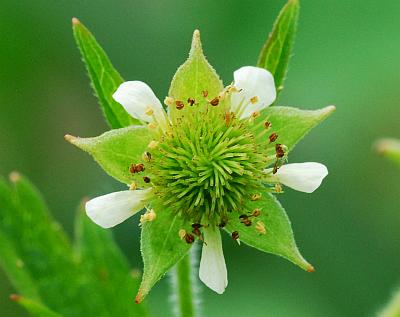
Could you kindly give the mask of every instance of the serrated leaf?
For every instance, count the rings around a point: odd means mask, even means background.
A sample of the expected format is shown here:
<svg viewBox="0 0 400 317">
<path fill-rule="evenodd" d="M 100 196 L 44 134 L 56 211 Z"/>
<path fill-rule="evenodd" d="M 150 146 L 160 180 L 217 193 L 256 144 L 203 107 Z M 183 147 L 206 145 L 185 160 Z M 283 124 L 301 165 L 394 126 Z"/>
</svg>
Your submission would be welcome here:
<svg viewBox="0 0 400 317">
<path fill-rule="evenodd" d="M 78 47 L 81 53 L 82 59 L 86 66 L 95 94 L 98 99 L 104 115 L 110 127 L 114 129 L 126 127 L 131 125 L 140 124 L 140 122 L 129 115 L 120 104 L 113 100 L 112 95 L 124 80 L 113 66 L 110 60 L 103 49 L 99 44 L 91 33 L 78 19 L 74 18 L 73 21 L 73 33 Z"/>
<path fill-rule="evenodd" d="M 285 211 L 276 198 L 265 190 L 262 194 L 261 199 L 257 201 L 250 201 L 249 208 L 254 209 L 258 208 L 262 211 L 260 216 L 252 218 L 252 226 L 245 226 L 240 220 L 238 214 L 232 213 L 230 218 L 227 223 L 225 230 L 231 233 L 235 231 L 239 231 L 239 237 L 240 241 L 248 245 L 265 252 L 281 256 L 292 262 L 307 271 L 314 271 L 313 267 L 303 258 L 298 249 L 295 242 L 291 224 L 287 216 Z M 265 225 L 266 233 L 260 233 L 257 229 L 257 222 L 261 222 Z"/>
<path fill-rule="evenodd" d="M 127 128 L 117 129 L 109 131 L 97 137 L 85 138 L 66 136 L 67 140 L 79 148 L 89 153 L 106 172 L 117 180 L 126 184 L 130 184 L 135 181 L 141 184 L 143 183 L 143 173 L 132 174 L 129 170 L 131 164 L 143 163 L 142 156 L 146 149 L 151 139 L 148 128 L 143 126 L 132 126 Z"/>
<path fill-rule="evenodd" d="M 258 67 L 265 68 L 273 74 L 278 93 L 282 90 L 282 86 L 286 75 L 294 41 L 300 9 L 298 0 L 289 0 L 281 11 L 274 24 L 273 29 L 269 36 L 260 53 L 257 64 Z"/>
<path fill-rule="evenodd" d="M 385 157 L 398 164 L 400 164 L 400 140 L 394 139 L 381 139 L 376 142 L 375 147 L 376 151 L 381 155 Z"/>
<path fill-rule="evenodd" d="M 203 53 L 200 37 L 200 33 L 197 29 L 193 35 L 191 50 L 190 49 L 189 57 L 185 63 L 179 67 L 172 80 L 169 92 L 169 96 L 185 103 L 189 97 L 197 101 L 205 101 L 205 97 L 203 95 L 203 91 L 207 91 L 208 95 L 208 98 L 212 99 L 217 96 L 223 90 L 223 84 L 216 72 L 208 62 Z M 195 112 L 198 106 L 185 106 L 182 110 L 178 110 L 173 106 L 169 108 L 170 110 L 170 117 L 173 122 L 185 115 L 191 115 L 190 111 Z M 220 103 L 219 108 L 223 111 L 223 105 Z"/>
<path fill-rule="evenodd" d="M 155 284 L 164 276 L 167 271 L 184 257 L 192 246 L 181 240 L 179 236 L 179 230 L 183 229 L 189 231 L 191 226 L 184 222 L 181 217 L 159 202 L 155 202 L 152 207 L 155 209 L 157 216 L 155 220 L 150 222 L 145 222 L 142 227 L 141 242 L 141 249 L 144 266 L 144 271 L 141 284 L 136 298 L 136 302 L 141 302 Z"/>
<path fill-rule="evenodd" d="M 140 281 L 139 276 L 132 275 L 128 262 L 115 242 L 112 236 L 112 232 L 99 227 L 89 220 L 84 211 L 83 203 L 79 209 L 76 219 L 75 228 L 76 245 L 75 246 L 80 263 L 88 269 L 94 277 L 95 287 L 100 298 L 99 305 L 103 305 L 103 312 L 109 312 L 110 316 L 140 316 L 144 317 L 148 315 L 144 305 L 136 305 L 133 300 L 133 294 L 137 290 Z"/>
<path fill-rule="evenodd" d="M 32 316 L 43 317 L 63 317 L 46 306 L 41 303 L 31 299 L 24 297 L 16 295 L 14 295 L 10 298 L 26 309 Z"/>
<path fill-rule="evenodd" d="M 335 110 L 335 106 L 329 106 L 318 110 L 305 110 L 289 107 L 269 107 L 263 110 L 260 117 L 256 119 L 256 121 L 252 129 L 256 135 L 262 133 L 265 129 L 262 123 L 266 121 L 270 122 L 272 126 L 270 129 L 270 133 L 274 132 L 278 134 L 277 142 L 286 145 L 290 152 L 298 142 L 312 129 L 327 118 Z M 270 149 L 270 154 L 274 154 L 274 149 Z"/>
</svg>

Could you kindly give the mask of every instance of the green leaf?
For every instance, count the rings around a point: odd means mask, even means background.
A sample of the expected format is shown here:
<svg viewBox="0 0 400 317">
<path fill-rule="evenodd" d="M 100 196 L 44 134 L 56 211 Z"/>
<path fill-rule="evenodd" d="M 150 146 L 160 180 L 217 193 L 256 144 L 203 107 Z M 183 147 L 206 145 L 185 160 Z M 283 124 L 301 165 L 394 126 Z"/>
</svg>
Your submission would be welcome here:
<svg viewBox="0 0 400 317">
<path fill-rule="evenodd" d="M 184 222 L 182 217 L 173 212 L 168 208 L 156 201 L 152 206 L 157 214 L 156 219 L 150 222 L 145 222 L 142 227 L 141 242 L 141 249 L 144 266 L 144 271 L 142 281 L 136 298 L 136 302 L 141 302 L 151 289 L 162 277 L 167 271 L 185 256 L 190 249 L 191 245 L 180 239 L 179 232 L 182 228 L 187 231 L 191 231 L 190 225 Z"/>
<path fill-rule="evenodd" d="M 314 270 L 312 266 L 303 258 L 298 249 L 295 242 L 290 222 L 285 211 L 276 198 L 265 190 L 262 194 L 261 199 L 257 201 L 251 201 L 248 208 L 254 209 L 258 208 L 262 211 L 260 216 L 252 218 L 252 226 L 245 226 L 240 220 L 238 214 L 232 213 L 230 218 L 227 223 L 225 230 L 231 233 L 235 231 L 239 231 L 239 237 L 240 241 L 250 246 L 265 252 L 281 256 L 292 262 L 305 270 L 310 272 Z M 257 224 L 260 220 L 265 225 L 266 233 L 263 234 L 256 230 Z"/>
<path fill-rule="evenodd" d="M 131 126 L 131 127 L 113 130 L 107 132 L 97 137 L 87 138 L 80 138 L 67 135 L 66 140 L 81 149 L 89 153 L 106 172 L 117 180 L 126 184 L 130 184 L 135 181 L 144 185 L 142 173 L 131 174 L 129 170 L 131 164 L 135 164 L 143 162 L 142 156 L 151 140 L 151 136 L 147 127 L 141 126 Z"/>
<path fill-rule="evenodd" d="M 86 66 L 91 82 L 92 86 L 101 106 L 104 115 L 111 128 L 115 129 L 125 127 L 136 124 L 140 124 L 140 122 L 129 115 L 120 104 L 113 100 L 112 95 L 123 81 L 124 81 L 118 72 L 114 68 L 105 52 L 87 28 L 77 19 L 73 17 L 73 33 L 78 47 L 81 53 L 82 59 Z"/>
<path fill-rule="evenodd" d="M 269 107 L 263 110 L 260 117 L 256 119 L 253 129 L 255 135 L 262 133 L 265 129 L 263 125 L 263 122 L 267 121 L 271 123 L 270 134 L 274 132 L 278 134 L 278 138 L 277 142 L 286 145 L 290 152 L 294 147 L 309 131 L 327 118 L 331 114 L 335 111 L 335 106 L 329 106 L 322 109 L 316 110 L 305 110 L 289 107 Z M 272 155 L 274 153 L 274 149 L 270 149 Z"/>
<path fill-rule="evenodd" d="M 11 299 L 19 304 L 27 310 L 32 316 L 43 317 L 60 317 L 62 316 L 56 313 L 46 306 L 34 300 L 28 299 L 28 298 L 17 295 L 13 295 L 12 294 Z"/>
<path fill-rule="evenodd" d="M 284 88 L 282 87 L 287 71 L 290 58 L 292 54 L 292 48 L 294 43 L 294 39 L 297 28 L 297 24 L 299 15 L 299 0 L 289 0 L 281 11 L 274 24 L 273 29 L 269 36 L 260 53 L 257 65 L 258 67 L 265 68 L 273 74 L 278 93 Z"/>
<path fill-rule="evenodd" d="M 136 305 L 133 300 L 133 295 L 138 288 L 140 282 L 139 277 L 132 274 L 127 260 L 118 247 L 113 239 L 111 230 L 106 230 L 94 224 L 86 215 L 84 211 L 84 205 L 82 204 L 79 209 L 75 224 L 76 248 L 79 262 L 86 267 L 94 277 L 94 286 L 97 290 L 97 295 L 100 295 L 99 305 L 103 305 L 103 312 L 109 312 L 110 316 L 140 316 L 144 317 L 148 315 L 144 305 Z"/>
<path fill-rule="evenodd" d="M 394 139 L 381 139 L 376 142 L 375 147 L 376 151 L 381 155 L 389 159 L 398 164 L 400 164 L 400 140 Z"/>
<path fill-rule="evenodd" d="M 189 57 L 185 63 L 179 67 L 173 78 L 169 91 L 169 96 L 186 104 L 188 98 L 191 98 L 198 102 L 206 101 L 203 95 L 203 91 L 208 91 L 208 98 L 212 99 L 217 96 L 223 90 L 223 85 L 218 75 L 206 59 L 203 53 L 200 37 L 200 33 L 197 29 L 193 35 L 191 50 L 190 49 Z M 175 106 L 170 106 L 170 117 L 173 122 L 185 115 L 190 115 L 191 110 L 196 112 L 197 106 L 186 106 L 181 110 L 177 110 Z M 223 110 L 223 105 L 218 105 L 221 110 Z"/>
</svg>

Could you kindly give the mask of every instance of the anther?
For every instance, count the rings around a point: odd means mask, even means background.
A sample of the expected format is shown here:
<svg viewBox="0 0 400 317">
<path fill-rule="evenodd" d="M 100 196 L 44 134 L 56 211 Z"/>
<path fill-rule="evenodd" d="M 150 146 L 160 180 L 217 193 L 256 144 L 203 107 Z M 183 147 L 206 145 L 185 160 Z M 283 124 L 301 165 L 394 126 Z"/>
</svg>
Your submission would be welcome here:
<svg viewBox="0 0 400 317">
<path fill-rule="evenodd" d="M 140 163 L 138 164 L 131 164 L 129 171 L 133 174 L 134 173 L 139 173 L 144 171 L 145 169 L 144 164 Z"/>
<path fill-rule="evenodd" d="M 150 152 L 145 151 L 142 156 L 143 160 L 148 161 L 146 162 L 150 162 L 150 161 L 152 157 Z"/>
<path fill-rule="evenodd" d="M 241 223 L 242 223 L 246 226 L 251 226 L 252 222 L 247 215 L 243 214 L 238 217 L 241 219 Z"/>
<path fill-rule="evenodd" d="M 191 98 L 187 98 L 189 99 L 187 101 L 190 106 L 193 106 L 195 103 L 195 99 Z"/>
<path fill-rule="evenodd" d="M 181 101 L 177 100 L 176 102 L 175 100 L 176 108 L 176 109 L 180 110 L 184 108 L 184 103 Z"/>
<path fill-rule="evenodd" d="M 252 215 L 252 216 L 257 217 L 261 215 L 261 210 L 258 208 L 257 208 L 253 210 Z"/>
<path fill-rule="evenodd" d="M 235 241 L 239 239 L 239 232 L 237 231 L 233 231 L 231 235 L 233 240 L 235 240 Z"/>
<path fill-rule="evenodd" d="M 208 91 L 207 90 L 203 90 L 202 93 L 202 94 L 205 99 L 208 95 Z"/>
<path fill-rule="evenodd" d="M 137 188 L 137 184 L 134 182 L 130 184 L 129 189 L 130 190 L 136 190 Z"/>
<path fill-rule="evenodd" d="M 165 96 L 164 103 L 165 105 L 169 106 L 173 106 L 174 102 L 174 98 L 167 96 L 166 98 Z"/>
<path fill-rule="evenodd" d="M 275 183 L 274 189 L 276 193 L 282 193 L 283 191 L 282 187 L 278 182 L 276 185 Z"/>
<path fill-rule="evenodd" d="M 256 111 L 252 113 L 251 115 L 252 119 L 253 117 L 254 119 L 259 117 L 260 116 L 260 112 L 258 111 Z"/>
<path fill-rule="evenodd" d="M 216 97 L 209 102 L 212 106 L 217 106 L 219 103 L 219 97 Z"/>
<path fill-rule="evenodd" d="M 154 113 L 153 108 L 150 106 L 149 105 L 146 109 L 145 114 L 149 116 L 152 116 Z"/>
<path fill-rule="evenodd" d="M 261 221 L 257 221 L 256 225 L 255 226 L 256 231 L 260 233 L 260 234 L 264 234 L 268 233 L 266 231 L 265 224 Z"/>
<path fill-rule="evenodd" d="M 267 121 L 265 121 L 264 124 L 263 123 L 265 129 L 269 129 L 272 125 L 271 122 Z"/>
<path fill-rule="evenodd" d="M 150 183 L 150 181 L 151 181 L 149 177 L 145 176 L 144 175 L 143 180 L 145 183 Z"/>
<path fill-rule="evenodd" d="M 250 101 L 253 105 L 254 104 L 258 102 L 258 98 L 259 97 L 255 96 L 251 98 L 250 97 Z"/>
<path fill-rule="evenodd" d="M 157 124 L 153 122 L 152 122 L 148 124 L 148 127 L 151 129 L 153 129 L 157 128 Z"/>
<path fill-rule="evenodd" d="M 251 195 L 250 199 L 252 200 L 250 201 L 256 201 L 260 199 L 261 199 L 261 194 L 258 193 L 256 194 Z"/>
<path fill-rule="evenodd" d="M 278 134 L 274 132 L 275 133 L 272 133 L 269 137 L 270 143 L 275 142 L 277 140 L 278 136 Z"/>
<path fill-rule="evenodd" d="M 224 228 L 226 226 L 226 222 L 222 220 L 219 224 L 218 227 L 220 228 Z"/>
<path fill-rule="evenodd" d="M 158 146 L 159 142 L 157 141 L 152 140 L 149 144 L 148 146 L 150 149 L 154 149 Z"/>
<path fill-rule="evenodd" d="M 140 220 L 140 224 L 143 224 L 144 222 L 148 222 L 152 221 L 156 219 L 156 214 L 154 210 L 155 209 L 149 209 L 145 214 L 141 215 Z"/>
<path fill-rule="evenodd" d="M 279 143 L 275 145 L 276 155 L 277 158 L 282 158 L 285 154 L 285 153 L 281 144 L 279 144 Z"/>
<path fill-rule="evenodd" d="M 185 243 L 191 244 L 193 243 L 195 239 L 193 235 L 189 233 L 186 232 L 186 230 L 182 229 L 180 230 L 179 231 L 179 237 L 183 240 L 187 242 Z"/>
</svg>

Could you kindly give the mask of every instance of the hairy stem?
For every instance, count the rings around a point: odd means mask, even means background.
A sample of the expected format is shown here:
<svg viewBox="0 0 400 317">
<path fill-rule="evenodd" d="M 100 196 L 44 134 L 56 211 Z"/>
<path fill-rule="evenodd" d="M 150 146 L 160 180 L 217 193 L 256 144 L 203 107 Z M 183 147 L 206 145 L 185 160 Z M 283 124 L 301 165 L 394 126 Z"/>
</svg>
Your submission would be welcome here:
<svg viewBox="0 0 400 317">
<path fill-rule="evenodd" d="M 191 269 L 192 271 L 191 263 L 190 254 L 188 254 L 177 264 L 175 273 L 176 283 L 175 287 L 176 289 L 176 303 L 179 317 L 192 317 L 196 316 L 195 312 L 194 293 L 191 276 Z"/>
</svg>

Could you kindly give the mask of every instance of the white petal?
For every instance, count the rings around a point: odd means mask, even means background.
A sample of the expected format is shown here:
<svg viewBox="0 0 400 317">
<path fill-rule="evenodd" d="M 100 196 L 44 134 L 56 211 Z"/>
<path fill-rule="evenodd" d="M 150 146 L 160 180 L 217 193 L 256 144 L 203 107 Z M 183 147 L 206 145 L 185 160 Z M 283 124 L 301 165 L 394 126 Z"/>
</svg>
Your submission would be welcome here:
<svg viewBox="0 0 400 317">
<path fill-rule="evenodd" d="M 128 81 L 121 84 L 117 90 L 113 95 L 114 100 L 121 104 L 128 113 L 133 117 L 146 122 L 153 122 L 153 116 L 145 113 L 151 108 L 157 121 L 162 127 L 164 129 L 166 125 L 166 117 L 161 103 L 152 90 L 146 83 L 139 81 Z"/>
<path fill-rule="evenodd" d="M 222 294 L 227 286 L 228 282 L 227 277 L 227 271 L 224 257 L 222 247 L 221 237 L 220 232 L 218 228 L 209 228 L 204 228 L 204 236 L 205 244 L 203 244 L 200 264 L 199 275 L 201 281 L 208 287 L 217 293 Z"/>
<path fill-rule="evenodd" d="M 317 189 L 321 184 L 323 179 L 328 175 L 328 171 L 325 165 L 319 163 L 311 162 L 304 163 L 296 163 L 283 165 L 277 172 L 275 175 L 271 175 L 271 180 L 280 182 L 281 183 L 296 190 L 308 193 L 311 193 Z M 267 172 L 272 170 L 270 168 Z"/>
<path fill-rule="evenodd" d="M 251 66 L 246 66 L 239 69 L 234 72 L 234 85 L 237 89 L 241 89 L 241 92 L 232 93 L 231 100 L 231 111 L 237 111 L 241 104 L 247 105 L 243 110 L 241 118 L 245 118 L 250 117 L 253 112 L 262 110 L 273 103 L 276 98 L 276 90 L 273 75 L 265 69 Z M 256 97 L 256 102 L 252 103 L 249 99 Z"/>
<path fill-rule="evenodd" d="M 115 192 L 105 195 L 97 197 L 87 202 L 85 207 L 88 217 L 96 224 L 104 228 L 110 228 L 124 221 L 145 207 L 151 195 L 152 188 L 148 189 L 142 190 L 131 190 Z"/>
</svg>

